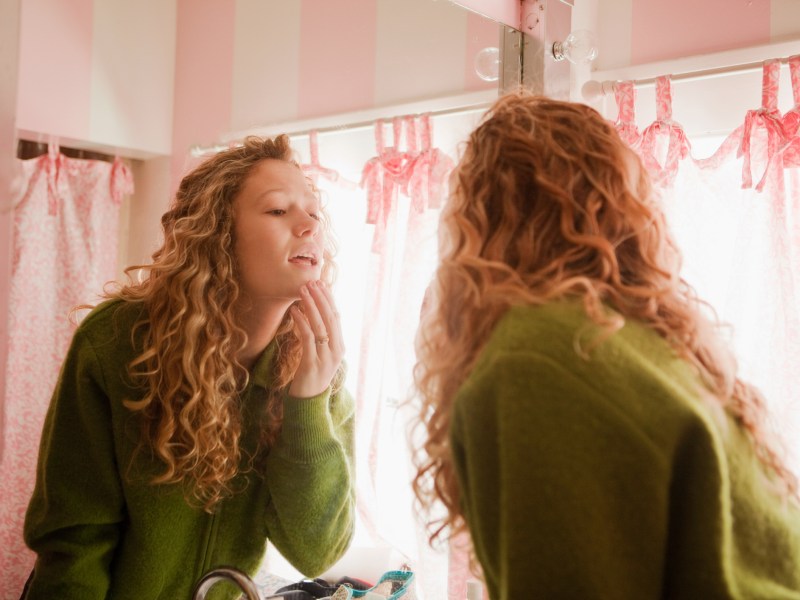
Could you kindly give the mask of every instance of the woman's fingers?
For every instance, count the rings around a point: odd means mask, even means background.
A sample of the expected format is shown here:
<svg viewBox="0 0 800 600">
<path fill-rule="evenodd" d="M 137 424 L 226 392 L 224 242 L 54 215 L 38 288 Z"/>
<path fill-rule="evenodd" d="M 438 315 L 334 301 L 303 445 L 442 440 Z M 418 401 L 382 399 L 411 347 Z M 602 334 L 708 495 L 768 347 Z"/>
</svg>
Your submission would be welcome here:
<svg viewBox="0 0 800 600">
<path fill-rule="evenodd" d="M 344 351 L 338 314 L 333 303 L 333 298 L 326 286 L 319 282 L 311 282 L 300 289 L 301 310 L 296 306 L 291 307 L 292 313 L 303 348 L 303 354 L 289 391 L 290 395 L 297 397 L 312 397 L 324 391 L 329 385 L 340 366 Z"/>
<path fill-rule="evenodd" d="M 306 317 L 297 305 L 293 305 L 290 310 L 299 336 L 301 340 L 305 352 L 313 348 L 315 342 L 314 337 L 314 333 Z"/>
<path fill-rule="evenodd" d="M 332 294 L 327 285 L 321 282 L 313 282 L 310 286 L 312 296 L 316 303 L 316 307 L 324 325 L 329 341 L 329 345 L 332 351 L 340 355 L 344 354 L 344 346 L 339 315 L 335 308 L 335 302 Z"/>
<path fill-rule="evenodd" d="M 330 336 L 328 330 L 328 325 L 325 320 L 324 313 L 324 307 L 320 306 L 319 297 L 319 293 L 315 288 L 315 282 L 311 282 L 301 289 L 301 299 L 306 317 L 314 335 L 315 341 L 321 345 L 326 344 L 329 340 Z"/>
<path fill-rule="evenodd" d="M 328 286 L 320 282 L 318 286 L 319 291 L 324 300 L 325 308 L 323 315 L 332 343 L 332 347 L 343 355 L 344 353 L 344 340 L 341 327 L 341 321 L 332 292 Z"/>
</svg>

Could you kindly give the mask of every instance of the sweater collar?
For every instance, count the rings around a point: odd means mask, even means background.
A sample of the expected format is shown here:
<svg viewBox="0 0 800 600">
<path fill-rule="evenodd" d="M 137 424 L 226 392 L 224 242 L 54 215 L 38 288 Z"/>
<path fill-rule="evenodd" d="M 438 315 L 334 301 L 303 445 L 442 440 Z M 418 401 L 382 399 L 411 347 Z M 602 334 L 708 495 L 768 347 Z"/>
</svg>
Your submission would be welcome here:
<svg viewBox="0 0 800 600">
<path fill-rule="evenodd" d="M 269 388 L 273 379 L 273 372 L 274 368 L 273 361 L 275 357 L 277 348 L 277 342 L 274 338 L 264 350 L 256 361 L 250 377 L 252 384 L 257 385 L 265 389 Z"/>
</svg>

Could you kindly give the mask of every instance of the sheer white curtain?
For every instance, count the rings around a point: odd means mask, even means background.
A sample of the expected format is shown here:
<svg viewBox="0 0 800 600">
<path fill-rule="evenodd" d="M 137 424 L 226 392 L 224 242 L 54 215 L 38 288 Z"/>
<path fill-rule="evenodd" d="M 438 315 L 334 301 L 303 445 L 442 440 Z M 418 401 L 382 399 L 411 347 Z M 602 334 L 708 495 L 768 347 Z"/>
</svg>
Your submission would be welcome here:
<svg viewBox="0 0 800 600">
<path fill-rule="evenodd" d="M 639 152 L 657 184 L 670 226 L 684 257 L 684 277 L 727 325 L 725 333 L 734 349 L 743 378 L 756 385 L 765 395 L 773 426 L 782 443 L 790 466 L 800 474 L 800 315 L 800 143 L 800 55 L 788 60 L 795 105 L 782 112 L 777 103 L 781 69 L 780 60 L 764 62 L 762 84 L 762 105 L 742 115 L 742 124 L 727 136 L 690 140 L 671 112 L 672 92 L 669 77 L 657 78 L 657 119 L 640 133 L 633 128 L 633 85 L 619 85 L 617 126 L 624 138 Z"/>
<path fill-rule="evenodd" d="M 676 178 L 675 187 L 667 191 L 664 201 L 675 236 L 684 254 L 684 276 L 713 307 L 722 321 L 730 325 L 726 331 L 736 353 L 742 377 L 756 385 L 765 396 L 777 432 L 786 444 L 788 459 L 795 472 L 800 474 L 800 405 L 798 396 L 800 355 L 800 300 L 799 296 L 800 266 L 797 261 L 800 241 L 796 225 L 799 217 L 800 181 L 796 174 L 786 178 L 784 184 L 767 184 L 762 191 L 740 188 L 742 158 L 731 157 L 712 172 L 704 172 L 687 164 Z"/>
<path fill-rule="evenodd" d="M 342 275 L 349 271 L 363 286 L 362 322 L 354 330 L 361 331 L 357 345 L 349 344 L 357 366 L 351 389 L 356 396 L 358 425 L 357 434 L 358 498 L 362 543 L 387 550 L 391 569 L 407 563 L 417 574 L 417 592 L 421 598 L 442 598 L 446 579 L 446 555 L 430 552 L 424 533 L 414 515 L 410 482 L 412 475 L 407 442 L 407 419 L 400 408 L 411 388 L 411 373 L 414 361 L 413 342 L 423 295 L 436 263 L 437 252 L 436 229 L 438 210 L 430 195 L 429 183 L 435 186 L 446 177 L 447 160 L 443 154 L 434 154 L 429 135 L 430 120 L 405 118 L 376 124 L 373 155 L 362 164 L 363 210 L 354 212 L 364 219 L 366 239 L 361 238 L 358 251 L 351 251 L 351 260 L 342 257 Z M 339 232 L 343 251 L 355 241 L 355 236 L 347 232 L 352 226 L 353 209 L 345 210 L 331 197 L 331 210 L 335 228 Z M 349 292 L 340 285 L 337 289 L 342 296 Z M 340 301 L 344 306 L 353 302 L 349 297 Z M 354 254 L 362 256 L 358 263 L 352 260 Z M 354 267 L 357 263 L 362 271 L 356 275 Z"/>
</svg>

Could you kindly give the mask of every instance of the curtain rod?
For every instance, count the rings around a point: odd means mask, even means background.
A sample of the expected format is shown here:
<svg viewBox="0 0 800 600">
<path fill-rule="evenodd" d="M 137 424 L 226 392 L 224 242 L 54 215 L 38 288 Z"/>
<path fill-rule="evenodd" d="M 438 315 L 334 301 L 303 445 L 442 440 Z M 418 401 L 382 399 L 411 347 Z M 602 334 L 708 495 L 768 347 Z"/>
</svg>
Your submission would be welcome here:
<svg viewBox="0 0 800 600">
<path fill-rule="evenodd" d="M 17 158 L 24 160 L 35 158 L 48 153 L 49 145 L 47 142 L 36 141 L 19 138 L 17 144 Z M 116 157 L 112 155 L 96 151 L 59 145 L 59 152 L 64 155 L 71 158 L 90 160 L 97 160 L 113 163 Z"/>
<path fill-rule="evenodd" d="M 672 81 L 687 81 L 711 79 L 736 73 L 743 73 L 761 71 L 765 61 L 754 62 L 686 72 L 668 75 Z M 616 84 L 622 81 L 631 81 L 636 88 L 655 86 L 657 76 L 637 79 L 627 80 L 587 80 L 581 88 L 583 98 L 590 101 L 614 93 Z M 788 64 L 789 57 L 774 59 L 783 64 Z"/>
<path fill-rule="evenodd" d="M 737 73 L 743 73 L 761 71 L 765 60 L 752 62 L 684 72 L 668 75 L 672 81 L 686 81 L 711 79 Z M 647 77 L 637 79 L 597 80 L 593 79 L 585 82 L 581 89 L 583 98 L 589 101 L 614 93 L 616 84 L 622 81 L 631 81 L 636 88 L 654 86 L 658 77 Z M 791 57 L 773 59 L 786 65 Z"/>
<path fill-rule="evenodd" d="M 361 130 L 373 127 L 379 121 L 391 121 L 394 117 L 417 116 L 425 114 L 435 117 L 484 111 L 490 106 L 497 94 L 497 90 L 492 90 L 490 95 L 484 91 L 460 96 L 373 109 L 295 122 L 250 129 L 225 136 L 222 142 L 208 146 L 195 145 L 191 147 L 190 154 L 197 157 L 215 153 L 239 144 L 242 139 L 248 135 L 256 135 L 264 137 L 270 137 L 283 133 L 292 138 L 308 137 L 313 130 L 319 135 L 340 133 Z M 425 110 L 425 105 L 450 104 L 454 99 L 459 101 L 456 106 L 450 105 L 445 108 Z M 387 112 L 394 115 L 386 118 Z"/>
<path fill-rule="evenodd" d="M 765 60 L 778 60 L 782 63 L 788 62 L 793 56 L 797 56 L 800 48 L 800 38 L 791 36 L 775 40 L 765 44 L 730 49 L 712 53 L 679 57 L 658 62 L 634 65 L 608 70 L 595 71 L 589 75 L 593 78 L 584 84 L 581 90 L 584 99 L 588 101 L 614 92 L 614 83 L 625 81 L 632 82 L 637 87 L 654 86 L 657 76 L 669 74 L 673 81 L 683 81 L 707 79 L 729 75 L 735 73 L 743 73 L 762 69 Z"/>
</svg>

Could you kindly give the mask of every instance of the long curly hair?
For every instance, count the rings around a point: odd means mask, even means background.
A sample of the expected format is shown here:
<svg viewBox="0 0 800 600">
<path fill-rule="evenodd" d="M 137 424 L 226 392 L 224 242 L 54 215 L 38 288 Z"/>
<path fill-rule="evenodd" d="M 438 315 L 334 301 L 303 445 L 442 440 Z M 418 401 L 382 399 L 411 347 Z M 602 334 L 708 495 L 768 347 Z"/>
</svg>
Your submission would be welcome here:
<svg viewBox="0 0 800 600">
<path fill-rule="evenodd" d="M 277 159 L 295 164 L 287 135 L 269 139 L 248 136 L 241 145 L 218 153 L 203 162 L 182 179 L 171 207 L 161 218 L 164 243 L 152 256 L 152 264 L 132 266 L 125 270 L 130 282 L 105 296 L 144 304 L 143 318 L 137 322 L 131 335 L 143 349 L 127 368 L 132 381 L 144 390 L 139 400 L 126 400 L 125 405 L 142 416 L 142 440 L 138 449 L 148 446 L 164 467 L 153 479 L 153 483 L 183 483 L 188 496 L 209 511 L 223 498 L 235 492 L 230 483 L 240 470 L 242 419 L 238 397 L 249 381 L 248 370 L 235 358 L 247 341 L 246 333 L 237 322 L 236 307 L 241 294 L 234 252 L 233 202 L 254 166 L 264 159 Z M 276 376 L 268 397 L 267 416 L 261 435 L 261 446 L 271 446 L 279 433 L 282 425 L 282 395 L 292 380 L 300 360 L 300 342 L 294 332 L 292 316 L 288 311 L 277 331 Z M 333 258 L 335 246 L 324 209 L 321 213 L 324 247 L 322 280 L 331 283 L 335 273 Z"/>
<path fill-rule="evenodd" d="M 538 305 L 564 298 L 578 299 L 602 332 L 592 345 L 620 330 L 627 318 L 642 322 L 663 337 L 677 353 L 694 365 L 716 400 L 748 433 L 767 472 L 793 496 L 798 483 L 766 436 L 764 401 L 757 391 L 737 377 L 735 362 L 716 331 L 716 317 L 679 275 L 680 255 L 668 232 L 663 215 L 638 156 L 622 142 L 612 125 L 590 106 L 554 100 L 524 92 L 512 92 L 497 100 L 470 136 L 451 181 L 451 195 L 440 220 L 440 262 L 429 291 L 417 337 L 418 361 L 413 372 L 420 412 L 411 433 L 423 432 L 413 443 L 416 474 L 413 483 L 417 501 L 429 525 L 430 541 L 466 530 L 448 438 L 454 397 L 470 372 L 496 323 L 512 305 Z M 432 507 L 439 500 L 447 510 L 446 516 L 432 518 Z M 585 349 L 575 340 L 576 350 L 585 356 Z"/>
</svg>

